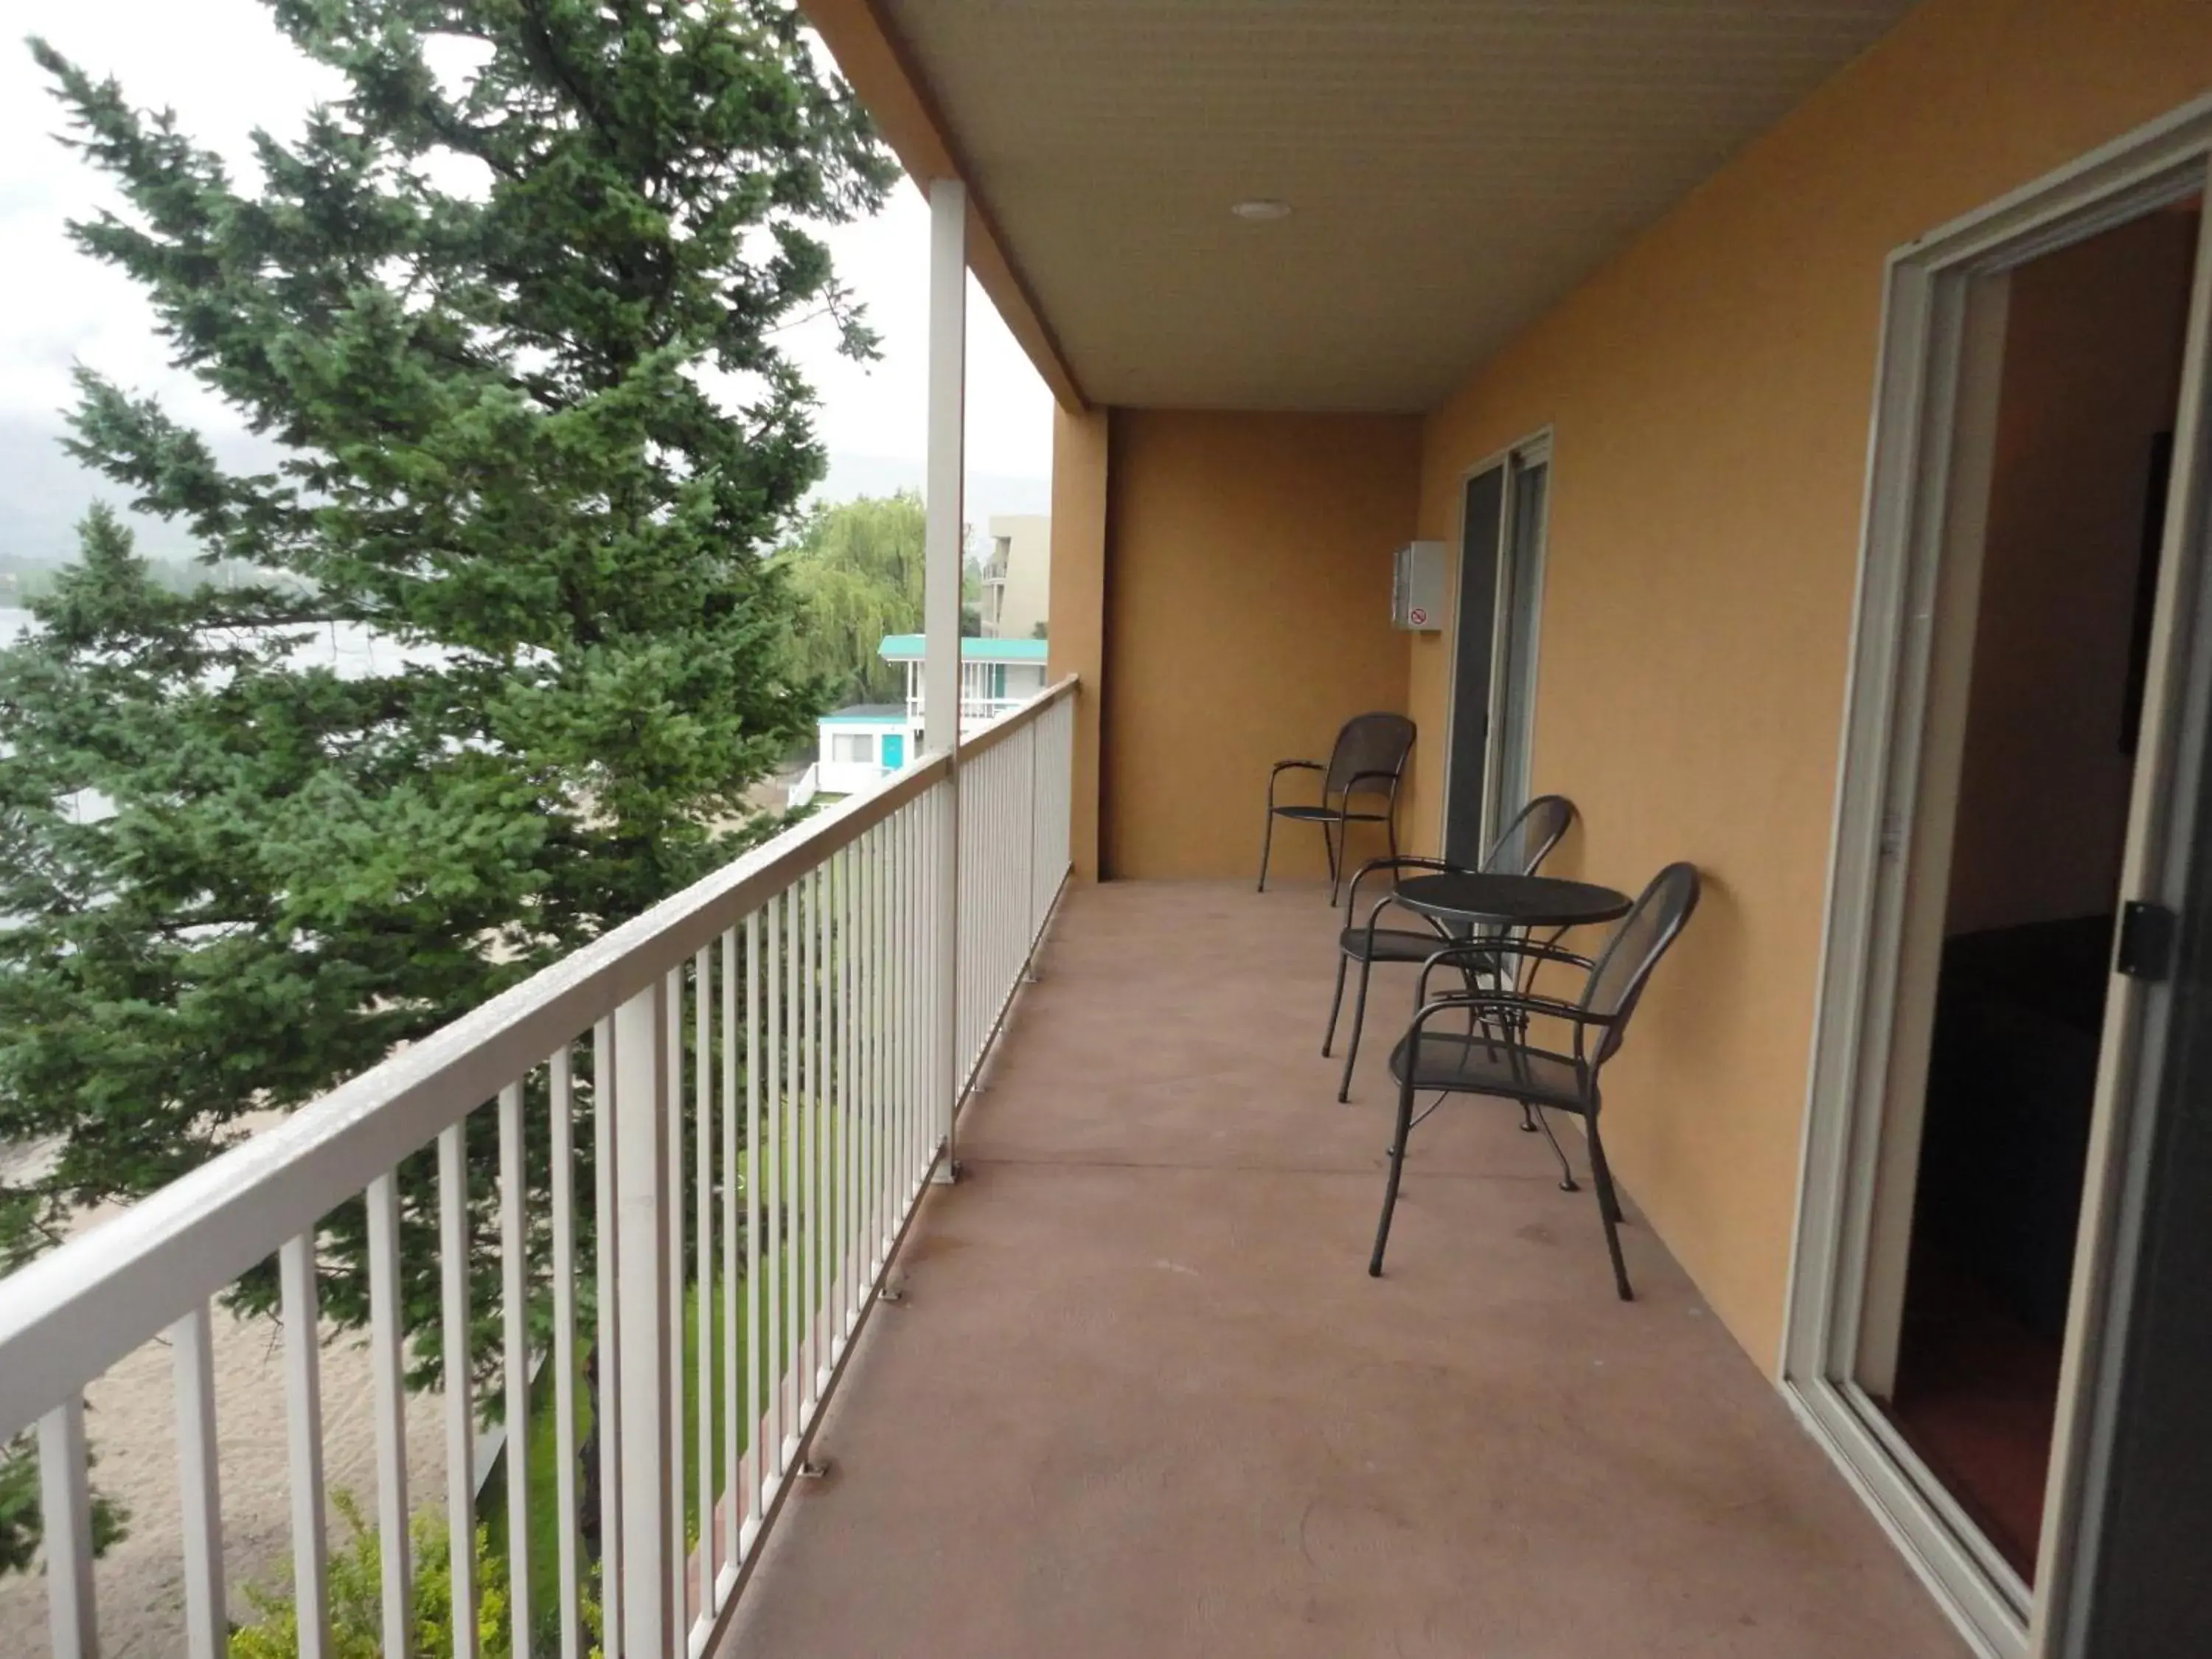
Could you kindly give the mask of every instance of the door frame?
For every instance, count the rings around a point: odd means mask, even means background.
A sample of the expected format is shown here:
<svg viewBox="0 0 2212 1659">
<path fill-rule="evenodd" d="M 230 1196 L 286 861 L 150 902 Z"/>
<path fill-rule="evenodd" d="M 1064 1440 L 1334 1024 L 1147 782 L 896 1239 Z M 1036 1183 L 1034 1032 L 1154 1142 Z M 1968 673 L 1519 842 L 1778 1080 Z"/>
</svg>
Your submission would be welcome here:
<svg viewBox="0 0 2212 1659">
<path fill-rule="evenodd" d="M 2212 96 L 2206 96 L 1893 252 L 1887 263 L 1861 547 L 1801 1161 L 1800 1200 L 1778 1371 L 1784 1395 L 1977 1651 L 1992 1659 L 2056 1656 L 2080 1550 L 2095 1506 L 2087 1455 L 2097 1440 L 2095 1380 L 2110 1353 L 2127 1122 L 2141 1094 L 2130 1068 L 2146 1014 L 2142 981 L 2115 977 L 2108 998 L 2036 1592 L 2002 1560 L 1855 1380 L 1910 879 L 1917 844 L 1924 732 L 1950 500 L 1971 285 L 2206 188 L 2212 173 Z M 2144 896 L 2169 859 L 2184 667 L 2207 633 L 2194 623 L 2196 571 L 2179 544 L 2202 486 L 2203 371 L 2212 305 L 2212 210 L 2200 229 L 2164 548 L 2121 894 Z"/>
<path fill-rule="evenodd" d="M 1454 726 L 1457 713 L 1461 649 L 1459 586 L 1465 563 L 1467 486 L 1476 477 L 1500 466 L 1504 469 L 1499 509 L 1499 552 L 1492 616 L 1492 643 L 1487 702 L 1492 734 L 1495 733 L 1504 671 L 1496 645 L 1498 631 L 1506 624 L 1511 571 L 1510 541 L 1515 501 L 1515 466 L 1543 464 L 1548 471 L 1539 532 L 1536 647 L 1529 669 L 1532 685 L 1540 665 L 1541 608 L 1551 512 L 1556 487 L 1553 428 L 1548 422 L 1462 470 L 1456 477 L 1448 588 L 1443 604 L 1449 621 L 1444 690 L 1443 768 L 1437 805 L 1437 848 L 1446 846 L 1453 786 Z M 1498 765 L 1495 744 L 1486 744 L 1484 755 L 1482 843 L 1486 847 L 1502 828 L 1492 823 Z"/>
</svg>

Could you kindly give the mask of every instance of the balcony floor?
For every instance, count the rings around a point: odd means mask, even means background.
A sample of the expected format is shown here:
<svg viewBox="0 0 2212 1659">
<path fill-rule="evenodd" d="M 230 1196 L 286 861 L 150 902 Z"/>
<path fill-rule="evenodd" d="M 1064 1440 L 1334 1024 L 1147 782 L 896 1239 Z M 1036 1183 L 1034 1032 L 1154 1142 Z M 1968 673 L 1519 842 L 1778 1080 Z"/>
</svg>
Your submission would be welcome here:
<svg viewBox="0 0 2212 1659">
<path fill-rule="evenodd" d="M 1404 1016 L 1410 969 L 1382 969 L 1354 1105 L 1334 1103 L 1334 1065 L 1317 1054 L 1332 969 L 1330 915 L 1316 890 L 1118 884 L 1076 890 L 963 1135 L 963 1182 L 933 1194 L 906 1249 L 907 1300 L 882 1309 L 865 1334 L 820 1442 L 835 1470 L 794 1497 L 749 1589 L 728 1653 L 878 1659 L 891 1656 L 1502 1656 L 1685 1655 L 1910 1659 L 1965 1651 L 1909 1570 L 1644 1226 L 1627 1232 L 1637 1304 L 1614 1300 L 1593 1198 L 1559 1192 L 1547 1150 L 1498 1103 L 1454 1102 L 1416 1133 L 1385 1279 L 1365 1276 L 1389 1127 L 1384 1033 Z"/>
</svg>

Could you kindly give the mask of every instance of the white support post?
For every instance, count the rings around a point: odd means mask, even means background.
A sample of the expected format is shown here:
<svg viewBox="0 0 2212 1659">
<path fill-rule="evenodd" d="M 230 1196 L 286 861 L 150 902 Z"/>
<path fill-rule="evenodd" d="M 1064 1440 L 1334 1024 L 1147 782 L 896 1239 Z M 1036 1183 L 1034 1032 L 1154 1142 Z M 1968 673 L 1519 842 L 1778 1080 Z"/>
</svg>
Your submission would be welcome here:
<svg viewBox="0 0 2212 1659">
<path fill-rule="evenodd" d="M 679 1481 L 677 1441 L 681 1425 L 671 1419 L 672 1306 L 669 1214 L 674 1200 L 665 1127 L 671 1085 L 662 1050 L 672 1013 L 665 984 L 658 981 L 620 1006 L 614 1018 L 615 1216 L 618 1283 L 617 1337 L 621 1382 L 618 1459 L 622 1473 L 623 1650 L 639 1659 L 676 1654 L 684 1612 L 670 1595 L 680 1540 L 671 1532 L 671 1482 Z"/>
<path fill-rule="evenodd" d="M 966 191 L 957 179 L 937 179 L 931 184 L 930 323 L 927 397 L 924 696 L 925 744 L 929 752 L 951 755 L 946 816 L 928 880 L 931 896 L 929 1024 L 937 1036 L 927 1096 L 944 1150 L 936 1176 L 945 1182 L 955 1176 L 953 1134 L 958 1060 L 957 1040 L 958 757 L 961 702 L 960 627 L 964 461 L 965 252 Z"/>
<path fill-rule="evenodd" d="M 959 629 L 963 572 L 962 529 L 964 506 L 965 188 L 958 180 L 939 179 L 930 186 L 929 352 L 927 368 L 923 701 L 926 750 L 950 753 L 957 747 L 960 679 Z"/>
</svg>

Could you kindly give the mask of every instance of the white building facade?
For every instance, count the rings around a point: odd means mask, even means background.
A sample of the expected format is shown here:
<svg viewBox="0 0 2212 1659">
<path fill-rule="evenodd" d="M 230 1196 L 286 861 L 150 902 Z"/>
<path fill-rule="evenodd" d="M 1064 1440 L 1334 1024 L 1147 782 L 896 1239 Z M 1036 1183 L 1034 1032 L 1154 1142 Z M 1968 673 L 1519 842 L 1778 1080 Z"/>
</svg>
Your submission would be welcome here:
<svg viewBox="0 0 2212 1659">
<path fill-rule="evenodd" d="M 839 797 L 859 792 L 902 767 L 921 752 L 926 711 L 923 669 L 927 653 L 923 635 L 886 635 L 878 648 L 884 661 L 902 665 L 906 683 L 904 702 L 851 705 L 823 716 L 817 724 L 818 758 L 792 787 L 787 799 L 794 808 L 822 796 Z M 1047 643 L 1040 638 L 969 638 L 961 640 L 960 725 L 963 736 L 1028 702 L 1046 685 Z"/>
<path fill-rule="evenodd" d="M 993 549 L 984 567 L 981 624 L 984 636 L 1015 640 L 1042 638 L 1048 609 L 1050 539 L 1048 514 L 994 515 L 988 523 Z"/>
</svg>

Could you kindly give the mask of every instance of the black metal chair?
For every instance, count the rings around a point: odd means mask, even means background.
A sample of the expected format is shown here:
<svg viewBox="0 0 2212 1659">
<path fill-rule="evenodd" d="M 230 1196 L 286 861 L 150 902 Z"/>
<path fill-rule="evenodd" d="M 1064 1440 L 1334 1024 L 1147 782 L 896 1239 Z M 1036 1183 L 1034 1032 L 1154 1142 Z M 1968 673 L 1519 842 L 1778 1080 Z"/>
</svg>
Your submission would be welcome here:
<svg viewBox="0 0 2212 1659">
<path fill-rule="evenodd" d="M 1382 913 L 1396 902 L 1395 878 L 1401 869 L 1463 874 L 1463 867 L 1434 858 L 1408 855 L 1369 860 L 1353 877 L 1346 903 L 1347 918 L 1358 917 L 1360 885 L 1371 874 L 1388 870 L 1393 876 L 1392 890 L 1376 902 L 1366 922 L 1346 927 L 1339 935 L 1340 957 L 1329 1020 L 1321 1053 L 1329 1056 L 1339 1019 L 1348 963 L 1358 963 L 1359 973 L 1353 1020 L 1338 1099 L 1346 1103 L 1358 1049 L 1372 965 L 1376 963 L 1424 963 L 1446 945 L 1465 942 L 1467 936 L 1452 933 L 1439 921 L 1412 912 L 1423 925 L 1407 929 L 1381 927 Z M 1566 797 L 1546 794 L 1529 802 L 1512 821 L 1481 860 L 1480 872 L 1532 875 L 1573 823 L 1577 811 Z M 1494 957 L 1480 969 L 1470 964 L 1466 971 L 1498 984 L 1501 967 Z"/>
<path fill-rule="evenodd" d="M 1538 963 L 1557 961 L 1588 969 L 1580 997 L 1573 1002 L 1537 995 L 1528 986 L 1428 995 L 1430 972 L 1485 948 L 1471 943 L 1448 946 L 1434 954 L 1422 971 L 1419 1012 L 1390 1058 L 1390 1071 L 1400 1087 L 1395 1130 L 1370 1273 L 1380 1277 L 1413 1114 L 1414 1096 L 1424 1091 L 1450 1093 L 1486 1095 L 1516 1102 L 1534 1112 L 1561 1165 L 1563 1190 L 1577 1191 L 1571 1164 L 1543 1114 L 1558 1109 L 1582 1116 L 1587 1126 L 1591 1167 L 1618 1293 L 1624 1301 L 1633 1299 L 1617 1231 L 1622 1217 L 1600 1133 L 1600 1071 L 1617 1051 L 1652 970 L 1686 924 L 1698 902 L 1700 878 L 1692 865 L 1676 862 L 1655 877 L 1593 959 L 1548 945 L 1523 942 L 1517 951 Z M 1572 1029 L 1571 1053 L 1534 1047 L 1529 1024 L 1537 1015 L 1565 1022 Z M 1473 1028 L 1466 1033 L 1430 1031 L 1431 1020 L 1449 1013 L 1466 1016 Z"/>
<path fill-rule="evenodd" d="M 1378 712 L 1355 716 L 1341 727 L 1328 761 L 1285 760 L 1275 763 L 1268 783 L 1267 812 L 1258 889 L 1264 893 L 1272 848 L 1273 829 L 1278 817 L 1320 825 L 1328 855 L 1332 908 L 1338 900 L 1341 866 L 1351 823 L 1379 822 L 1386 826 L 1391 854 L 1395 856 L 1395 811 L 1402 771 L 1415 739 L 1415 724 L 1402 714 Z M 1323 773 L 1322 800 L 1316 804 L 1278 804 L 1274 796 L 1280 775 L 1294 769 Z M 1380 797 L 1384 804 L 1382 811 L 1352 810 L 1354 796 Z"/>
</svg>

